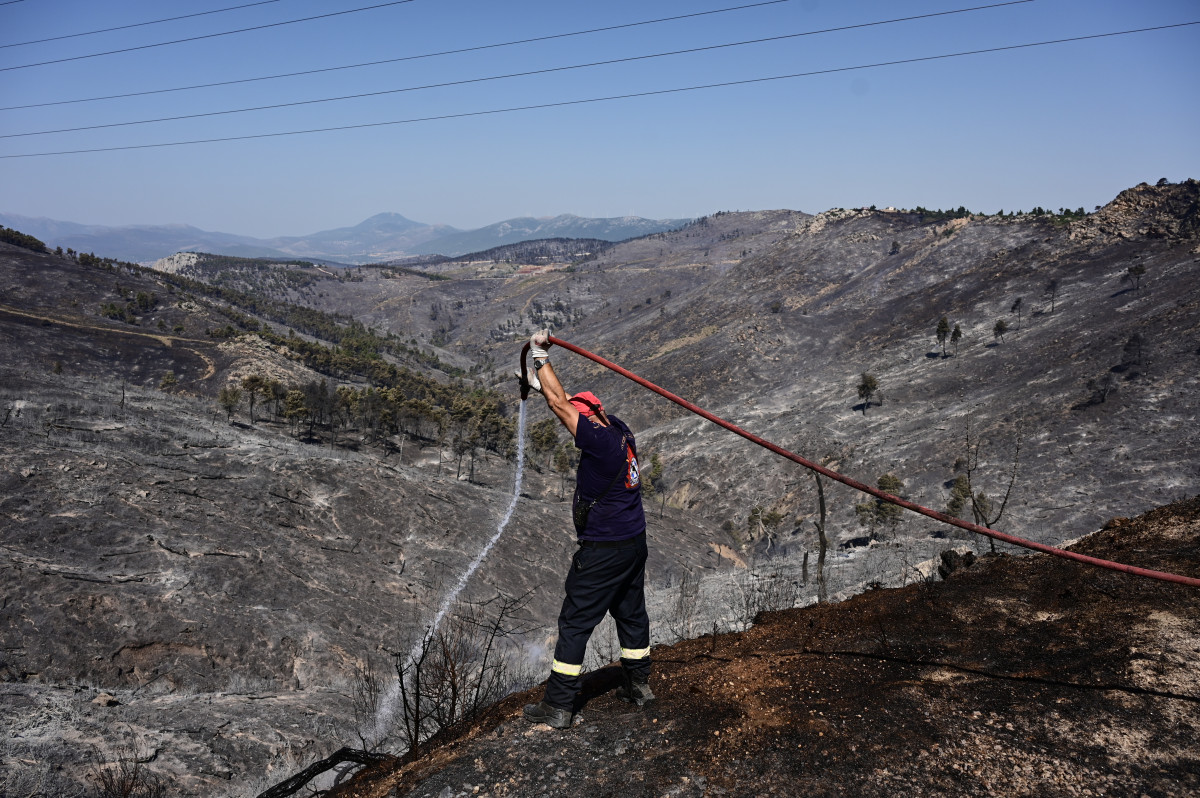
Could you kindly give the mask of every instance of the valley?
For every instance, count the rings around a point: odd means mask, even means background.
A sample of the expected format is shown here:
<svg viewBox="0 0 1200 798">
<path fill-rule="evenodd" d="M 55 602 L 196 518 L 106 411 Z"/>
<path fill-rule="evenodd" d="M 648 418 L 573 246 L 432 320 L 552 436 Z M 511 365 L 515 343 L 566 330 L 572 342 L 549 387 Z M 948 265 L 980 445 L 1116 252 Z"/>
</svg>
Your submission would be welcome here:
<svg viewBox="0 0 1200 798">
<path fill-rule="evenodd" d="M 517 357 L 528 335 L 542 326 L 773 442 L 869 484 L 891 474 L 905 497 L 940 511 L 967 470 L 1001 531 L 1055 545 L 1196 494 L 1200 339 L 1200 183 L 1133 186 L 1091 215 L 981 216 L 871 209 L 721 213 L 590 253 L 532 265 L 481 253 L 422 266 L 339 267 L 191 257 L 150 269 L 0 245 L 0 518 L 5 590 L 0 616 L 0 700 L 5 766 L 24 779 L 53 778 L 61 794 L 84 782 L 94 759 L 116 759 L 119 727 L 179 795 L 252 795 L 364 733 L 354 710 L 357 673 L 418 640 L 442 595 L 496 528 L 522 468 L 523 490 L 510 526 L 467 590 L 470 601 L 527 595 L 512 685 L 525 688 L 542 679 L 569 552 L 569 475 L 554 463 L 566 437 L 516 463 Z M 663 470 L 647 505 L 651 526 L 650 600 L 658 645 L 717 631 L 745 632 L 758 612 L 816 603 L 818 494 L 812 476 L 587 360 L 550 350 L 568 390 L 592 390 L 637 432 L 643 463 L 657 455 Z M 829 598 L 846 599 L 869 587 L 934 581 L 941 551 L 992 553 L 989 543 L 918 517 L 872 524 L 849 488 L 825 485 Z M 250 376 L 279 384 L 284 394 L 251 410 L 248 396 L 221 406 Z M 952 347 L 935 337 L 942 316 L 962 334 Z M 550 418 L 536 394 L 526 408 L 530 427 Z M 879 386 L 865 404 L 855 389 L 867 373 Z M 608 663 L 601 635 L 591 665 Z M 323 412 L 307 386 L 333 403 Z M 290 391 L 303 403 L 287 416 Z"/>
</svg>

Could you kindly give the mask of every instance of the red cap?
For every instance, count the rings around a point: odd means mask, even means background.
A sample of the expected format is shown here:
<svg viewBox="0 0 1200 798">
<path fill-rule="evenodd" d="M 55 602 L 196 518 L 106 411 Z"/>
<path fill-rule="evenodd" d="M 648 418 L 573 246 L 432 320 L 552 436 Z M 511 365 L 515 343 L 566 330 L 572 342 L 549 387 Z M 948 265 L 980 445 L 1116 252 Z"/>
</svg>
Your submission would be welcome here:
<svg viewBox="0 0 1200 798">
<path fill-rule="evenodd" d="M 587 417 L 594 415 L 597 409 L 602 412 L 604 409 L 599 399 L 591 392 L 585 391 L 576 394 L 570 397 L 569 401 L 574 404 L 582 416 Z"/>
</svg>

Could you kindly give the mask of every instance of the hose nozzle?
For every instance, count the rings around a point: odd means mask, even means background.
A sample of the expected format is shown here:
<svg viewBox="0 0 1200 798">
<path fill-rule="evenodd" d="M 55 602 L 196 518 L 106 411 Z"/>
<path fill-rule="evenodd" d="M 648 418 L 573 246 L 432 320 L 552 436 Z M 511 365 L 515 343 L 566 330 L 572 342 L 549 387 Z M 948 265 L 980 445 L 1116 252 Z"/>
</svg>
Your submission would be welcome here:
<svg viewBox="0 0 1200 798">
<path fill-rule="evenodd" d="M 527 356 L 530 349 L 530 343 L 526 342 L 521 352 L 520 361 L 519 383 L 520 397 L 522 402 L 527 400 L 531 387 L 528 377 Z"/>
</svg>

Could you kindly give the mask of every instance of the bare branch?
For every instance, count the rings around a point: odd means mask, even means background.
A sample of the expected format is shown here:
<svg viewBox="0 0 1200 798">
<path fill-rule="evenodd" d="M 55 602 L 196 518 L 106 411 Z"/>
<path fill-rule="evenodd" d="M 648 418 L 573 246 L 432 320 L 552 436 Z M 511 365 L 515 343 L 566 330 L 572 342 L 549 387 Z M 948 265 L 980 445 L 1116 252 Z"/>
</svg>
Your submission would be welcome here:
<svg viewBox="0 0 1200 798">
<path fill-rule="evenodd" d="M 295 794 L 314 778 L 346 762 L 351 762 L 363 765 L 367 765 L 395 758 L 385 754 L 380 754 L 344 747 L 328 757 L 312 764 L 294 776 L 260 794 L 256 798 L 283 798 Z"/>
</svg>

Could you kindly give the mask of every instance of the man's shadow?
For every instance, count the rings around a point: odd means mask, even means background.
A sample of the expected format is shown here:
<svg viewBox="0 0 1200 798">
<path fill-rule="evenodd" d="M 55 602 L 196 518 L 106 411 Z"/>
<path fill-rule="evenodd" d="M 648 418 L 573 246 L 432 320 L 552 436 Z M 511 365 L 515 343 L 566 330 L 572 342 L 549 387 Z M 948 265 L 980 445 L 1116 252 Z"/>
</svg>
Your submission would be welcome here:
<svg viewBox="0 0 1200 798">
<path fill-rule="evenodd" d="M 589 702 L 613 691 L 619 686 L 623 684 L 624 678 L 621 666 L 617 664 L 612 664 L 591 672 L 585 676 L 582 686 L 574 704 L 573 711 L 578 713 Z"/>
</svg>

